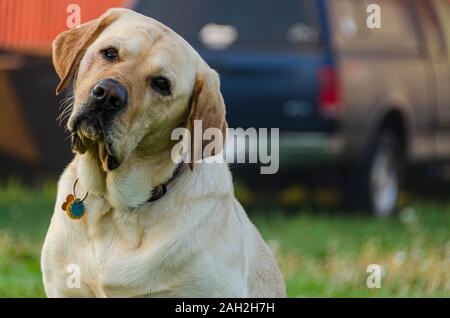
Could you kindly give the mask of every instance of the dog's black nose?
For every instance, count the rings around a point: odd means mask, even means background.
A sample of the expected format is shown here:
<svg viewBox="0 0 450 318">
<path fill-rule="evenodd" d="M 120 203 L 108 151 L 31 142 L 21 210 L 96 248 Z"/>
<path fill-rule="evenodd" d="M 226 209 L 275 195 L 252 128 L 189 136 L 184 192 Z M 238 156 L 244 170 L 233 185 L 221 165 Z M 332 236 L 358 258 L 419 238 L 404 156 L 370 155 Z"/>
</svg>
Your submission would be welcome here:
<svg viewBox="0 0 450 318">
<path fill-rule="evenodd" d="M 127 105 L 128 99 L 128 93 L 125 87 L 117 81 L 113 79 L 104 79 L 97 83 L 93 88 L 91 92 L 91 96 L 94 100 L 95 104 L 104 110 L 119 110 L 123 108 Z"/>
</svg>

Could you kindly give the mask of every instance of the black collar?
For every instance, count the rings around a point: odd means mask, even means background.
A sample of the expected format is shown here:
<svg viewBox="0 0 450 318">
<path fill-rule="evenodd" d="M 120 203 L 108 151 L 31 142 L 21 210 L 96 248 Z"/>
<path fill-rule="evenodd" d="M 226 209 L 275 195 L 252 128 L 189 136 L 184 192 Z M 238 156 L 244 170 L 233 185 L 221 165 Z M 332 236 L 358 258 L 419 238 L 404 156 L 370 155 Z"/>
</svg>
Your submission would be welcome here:
<svg viewBox="0 0 450 318">
<path fill-rule="evenodd" d="M 152 191 L 149 200 L 148 198 L 148 202 L 153 202 L 163 197 L 166 193 L 169 185 L 182 171 L 185 166 L 183 162 L 180 162 L 173 172 L 172 176 L 164 183 L 161 184 L 155 187 Z"/>
</svg>

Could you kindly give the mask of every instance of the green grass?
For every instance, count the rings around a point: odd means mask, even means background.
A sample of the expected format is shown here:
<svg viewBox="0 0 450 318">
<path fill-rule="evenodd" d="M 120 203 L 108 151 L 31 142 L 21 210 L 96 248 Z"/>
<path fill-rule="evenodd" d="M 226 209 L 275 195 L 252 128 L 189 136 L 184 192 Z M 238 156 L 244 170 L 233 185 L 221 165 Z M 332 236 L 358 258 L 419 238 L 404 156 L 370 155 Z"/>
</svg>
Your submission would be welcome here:
<svg viewBox="0 0 450 318">
<path fill-rule="evenodd" d="M 40 250 L 50 219 L 56 194 L 54 185 L 50 184 L 43 186 L 41 191 L 32 191 L 12 181 L 4 187 L 0 188 L 0 297 L 44 297 L 39 261 Z"/>
<path fill-rule="evenodd" d="M 250 216 L 274 250 L 287 282 L 288 296 L 294 297 L 450 297 L 450 206 L 443 203 L 435 204 L 417 202 L 402 210 L 398 216 L 389 219 L 379 220 L 366 216 L 335 213 L 331 210 L 318 212 L 302 207 L 288 213 L 275 208 L 248 208 Z M 38 191 L 31 191 L 14 182 L 0 188 L 0 297 L 44 297 L 39 266 L 39 253 L 53 208 L 55 192 L 52 182 Z M 383 266 L 383 277 L 380 290 L 366 288 L 367 265 L 375 263 Z"/>
<path fill-rule="evenodd" d="M 450 297 L 450 213 L 450 209 L 428 205 L 420 205 L 414 209 L 410 208 L 402 211 L 399 217 L 386 220 L 378 220 L 368 217 L 356 216 L 299 214 L 284 216 L 277 213 L 273 216 L 253 216 L 254 220 L 264 237 L 276 251 L 278 260 L 286 279 L 289 297 Z M 367 274 L 366 269 L 369 264 L 382 264 L 384 273 L 380 289 L 369 289 L 366 285 Z"/>
</svg>

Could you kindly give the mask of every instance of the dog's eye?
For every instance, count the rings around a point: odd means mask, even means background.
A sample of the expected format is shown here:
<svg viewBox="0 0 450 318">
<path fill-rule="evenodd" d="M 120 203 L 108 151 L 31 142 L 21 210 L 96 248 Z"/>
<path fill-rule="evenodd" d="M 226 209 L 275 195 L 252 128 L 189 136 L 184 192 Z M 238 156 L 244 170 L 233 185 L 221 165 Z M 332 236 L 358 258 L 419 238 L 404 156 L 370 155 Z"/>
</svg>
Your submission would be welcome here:
<svg viewBox="0 0 450 318">
<path fill-rule="evenodd" d="M 171 94 L 170 87 L 170 83 L 166 78 L 162 77 L 156 77 L 151 79 L 150 78 L 150 83 L 151 87 L 157 91 L 161 94 L 165 96 L 167 96 Z"/>
<path fill-rule="evenodd" d="M 101 52 L 104 58 L 110 61 L 115 61 L 118 57 L 118 53 L 117 49 L 110 47 L 112 48 L 108 48 L 101 50 Z"/>
</svg>

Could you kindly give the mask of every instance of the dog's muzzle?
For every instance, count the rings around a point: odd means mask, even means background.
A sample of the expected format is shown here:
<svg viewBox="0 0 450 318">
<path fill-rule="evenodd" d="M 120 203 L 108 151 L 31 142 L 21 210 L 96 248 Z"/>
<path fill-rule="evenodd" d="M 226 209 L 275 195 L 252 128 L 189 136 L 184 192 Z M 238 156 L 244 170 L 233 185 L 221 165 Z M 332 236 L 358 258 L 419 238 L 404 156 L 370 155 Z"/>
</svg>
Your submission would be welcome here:
<svg viewBox="0 0 450 318">
<path fill-rule="evenodd" d="M 92 88 L 91 93 L 91 99 L 100 112 L 107 114 L 112 112 L 116 112 L 121 110 L 127 106 L 128 100 L 128 93 L 125 87 L 117 81 L 113 79 L 104 79 L 99 82 Z"/>
<path fill-rule="evenodd" d="M 91 90 L 88 100 L 83 106 L 81 111 L 73 118 L 69 126 L 72 133 L 72 148 L 80 153 L 84 153 L 90 144 L 97 142 L 104 142 L 115 116 L 125 109 L 128 103 L 128 93 L 125 87 L 115 79 L 104 79 L 95 84 Z M 118 167 L 119 163 L 114 155 L 109 142 L 105 142 L 105 151 L 109 154 L 108 159 L 108 165 L 112 170 Z"/>
</svg>

